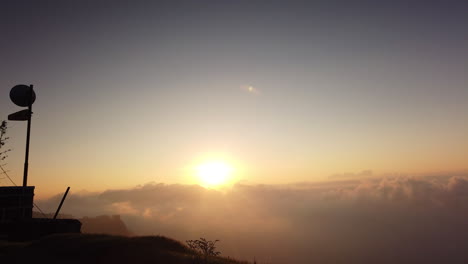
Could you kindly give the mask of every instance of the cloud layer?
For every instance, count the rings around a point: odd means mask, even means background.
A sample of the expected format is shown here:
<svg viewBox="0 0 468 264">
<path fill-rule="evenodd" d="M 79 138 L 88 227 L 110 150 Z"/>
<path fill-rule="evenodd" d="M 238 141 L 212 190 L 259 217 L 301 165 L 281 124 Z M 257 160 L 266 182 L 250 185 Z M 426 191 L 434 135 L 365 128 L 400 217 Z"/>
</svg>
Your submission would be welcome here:
<svg viewBox="0 0 468 264">
<path fill-rule="evenodd" d="M 141 235 L 158 234 L 169 236 L 183 241 L 203 237 L 210 239 L 220 239 L 219 246 L 223 255 L 251 260 L 255 257 L 262 263 L 466 263 L 468 259 L 468 180 L 465 176 L 415 178 L 409 177 L 393 177 L 363 181 L 354 180 L 286 185 L 236 185 L 228 190 L 220 191 L 206 189 L 195 185 L 181 185 L 149 184 L 126 190 L 110 190 L 100 193 L 81 193 L 69 195 L 62 211 L 78 217 L 119 214 L 133 233 Z M 40 206 L 53 211 L 61 197 L 57 196 L 50 199 L 37 202 Z"/>
</svg>

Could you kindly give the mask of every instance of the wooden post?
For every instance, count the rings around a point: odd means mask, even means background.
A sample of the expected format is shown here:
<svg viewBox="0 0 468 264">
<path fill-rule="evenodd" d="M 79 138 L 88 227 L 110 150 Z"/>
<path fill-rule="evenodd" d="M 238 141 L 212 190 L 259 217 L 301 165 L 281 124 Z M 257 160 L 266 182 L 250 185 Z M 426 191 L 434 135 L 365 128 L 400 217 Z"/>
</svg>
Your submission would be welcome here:
<svg viewBox="0 0 468 264">
<path fill-rule="evenodd" d="M 57 219 L 56 218 L 58 215 L 60 210 L 67 195 L 69 191 L 70 187 L 68 187 L 63 197 L 57 210 L 53 218 L 53 219 Z"/>
</svg>

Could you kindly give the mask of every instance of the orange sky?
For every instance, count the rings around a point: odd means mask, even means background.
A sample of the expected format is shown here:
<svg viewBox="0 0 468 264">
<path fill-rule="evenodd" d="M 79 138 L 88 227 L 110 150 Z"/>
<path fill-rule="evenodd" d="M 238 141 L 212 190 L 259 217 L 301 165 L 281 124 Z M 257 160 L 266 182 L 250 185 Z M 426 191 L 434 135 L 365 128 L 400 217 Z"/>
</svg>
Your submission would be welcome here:
<svg viewBox="0 0 468 264">
<path fill-rule="evenodd" d="M 286 10 L 280 5 L 210 5 L 205 8 L 191 5 L 151 4 L 129 7 L 119 3 L 109 7 L 102 4 L 93 7 L 78 3 L 73 6 L 58 3 L 52 6 L 8 4 L 0 28 L 9 41 L 1 43 L 2 71 L 0 105 L 1 120 L 19 109 L 8 100 L 9 89 L 19 83 L 34 84 L 37 93 L 32 128 L 29 183 L 37 187 L 36 196 L 43 197 L 61 192 L 71 185 L 73 191 L 124 188 L 152 182 L 200 184 L 193 167 L 211 160 L 223 160 L 233 168 L 230 182 L 277 183 L 326 180 L 330 175 L 371 170 L 375 176 L 394 173 L 426 173 L 467 170 L 468 128 L 467 50 L 466 15 L 454 8 L 435 17 L 431 8 L 409 15 L 406 6 L 383 7 L 355 8 L 322 4 L 289 4 Z M 5 163 L 15 183 L 22 183 L 26 123 L 10 122 L 8 146 L 13 149 Z M 20 12 L 30 14 L 21 20 L 12 15 Z M 5 179 L 1 179 L 3 185 L 11 184 Z"/>
</svg>

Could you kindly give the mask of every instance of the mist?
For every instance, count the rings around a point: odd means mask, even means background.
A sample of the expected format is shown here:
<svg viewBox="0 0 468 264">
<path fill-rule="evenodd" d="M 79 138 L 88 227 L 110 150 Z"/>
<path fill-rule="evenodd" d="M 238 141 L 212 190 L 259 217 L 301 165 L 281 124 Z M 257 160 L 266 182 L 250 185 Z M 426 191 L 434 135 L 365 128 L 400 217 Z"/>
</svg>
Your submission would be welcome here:
<svg viewBox="0 0 468 264">
<path fill-rule="evenodd" d="M 67 198 L 62 211 L 75 217 L 95 217 L 101 215 L 119 215 L 133 235 L 163 235 L 183 241 L 203 237 L 211 240 L 220 239 L 218 246 L 223 255 L 251 261 L 255 258 L 258 263 L 466 263 L 468 259 L 468 220 L 468 176 L 452 176 L 414 177 L 399 176 L 395 177 L 375 178 L 366 180 L 350 179 L 317 183 L 302 183 L 286 185 L 257 185 L 237 184 L 227 189 L 217 190 L 204 188 L 197 185 L 150 183 L 133 188 L 92 193 L 87 192 L 73 193 Z M 62 195 L 58 195 L 49 199 L 36 202 L 44 211 L 54 211 Z"/>
</svg>

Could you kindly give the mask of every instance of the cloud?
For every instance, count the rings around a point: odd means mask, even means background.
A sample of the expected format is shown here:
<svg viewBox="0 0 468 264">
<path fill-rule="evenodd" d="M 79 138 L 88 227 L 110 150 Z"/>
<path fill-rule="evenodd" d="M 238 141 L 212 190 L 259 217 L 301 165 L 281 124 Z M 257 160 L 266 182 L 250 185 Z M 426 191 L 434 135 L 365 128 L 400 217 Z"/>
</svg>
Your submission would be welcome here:
<svg viewBox="0 0 468 264">
<path fill-rule="evenodd" d="M 255 185 L 237 184 L 228 190 L 220 191 L 206 189 L 196 185 L 181 185 L 149 184 L 126 190 L 109 190 L 101 193 L 71 194 L 65 203 L 63 212 L 80 217 L 119 214 L 134 234 L 160 234 L 184 240 L 202 237 L 222 240 L 219 244 L 221 252 L 225 255 L 250 260 L 254 257 L 262 263 L 463 263 L 468 257 L 466 250 L 468 243 L 468 179 L 464 177 L 442 177 L 391 177 L 380 179 L 354 180 L 284 185 Z M 62 196 L 58 195 L 52 199 L 36 202 L 42 207 L 53 210 Z"/>
</svg>

